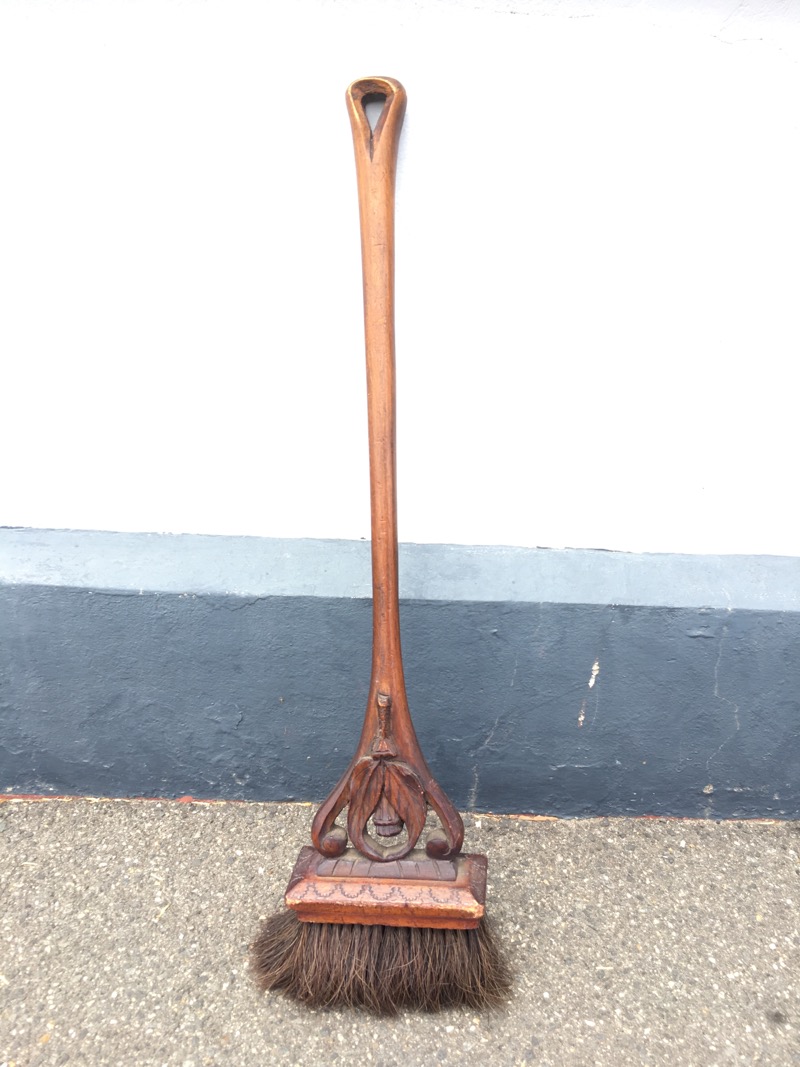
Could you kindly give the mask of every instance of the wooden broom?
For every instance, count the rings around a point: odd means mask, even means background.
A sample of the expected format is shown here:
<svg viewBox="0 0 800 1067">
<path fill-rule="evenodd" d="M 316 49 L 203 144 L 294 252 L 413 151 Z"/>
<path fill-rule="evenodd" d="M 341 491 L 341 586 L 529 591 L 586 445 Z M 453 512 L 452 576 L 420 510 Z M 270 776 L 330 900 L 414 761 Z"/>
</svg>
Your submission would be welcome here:
<svg viewBox="0 0 800 1067">
<path fill-rule="evenodd" d="M 302 848 L 285 894 L 286 909 L 267 921 L 252 948 L 254 970 L 263 988 L 280 990 L 311 1006 L 360 1006 L 386 1015 L 404 1007 L 433 1010 L 453 1005 L 490 1006 L 502 1002 L 510 986 L 509 972 L 485 918 L 486 856 L 460 853 L 465 829 L 458 813 L 431 774 L 417 741 L 407 702 L 400 641 L 395 436 L 394 269 L 394 191 L 397 152 L 407 93 L 396 79 L 373 77 L 354 82 L 346 92 L 354 140 L 360 211 L 368 396 L 373 588 L 373 646 L 371 682 L 362 735 L 350 765 L 312 821 L 312 846 Z M 421 848 L 429 807 L 437 815 L 442 828 L 430 831 Z M 376 101 L 383 105 L 374 129 L 367 118 L 366 105 Z M 335 821 L 347 806 L 346 829 Z"/>
</svg>

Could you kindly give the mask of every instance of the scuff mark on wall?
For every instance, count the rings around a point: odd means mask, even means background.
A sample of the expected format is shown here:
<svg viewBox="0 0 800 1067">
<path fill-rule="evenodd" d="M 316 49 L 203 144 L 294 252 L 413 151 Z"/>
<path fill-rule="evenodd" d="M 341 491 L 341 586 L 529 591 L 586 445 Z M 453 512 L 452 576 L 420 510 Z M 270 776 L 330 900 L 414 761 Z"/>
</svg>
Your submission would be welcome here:
<svg viewBox="0 0 800 1067">
<path fill-rule="evenodd" d="M 478 759 L 483 751 L 491 749 L 492 741 L 500 723 L 502 716 L 502 712 L 496 717 L 494 722 L 481 744 L 474 749 L 471 754 L 474 759 Z M 479 766 L 477 762 L 473 766 L 472 784 L 468 796 L 468 810 L 473 811 L 477 803 L 478 792 L 479 788 Z"/>
<path fill-rule="evenodd" d="M 474 764 L 472 770 L 472 783 L 468 794 L 467 809 L 470 811 L 474 811 L 476 805 L 479 786 L 479 773 L 477 764 Z"/>
<path fill-rule="evenodd" d="M 734 738 L 741 728 L 739 713 L 739 704 L 720 694 L 720 688 L 719 675 L 724 646 L 728 633 L 728 627 L 726 623 L 722 629 L 719 642 L 718 651 L 713 673 L 714 681 L 713 695 L 715 699 L 727 705 L 731 709 L 734 724 L 734 728 L 730 735 L 724 739 L 718 747 L 708 758 L 706 762 L 706 770 L 710 769 L 710 764 L 718 755 L 722 749 Z"/>
</svg>

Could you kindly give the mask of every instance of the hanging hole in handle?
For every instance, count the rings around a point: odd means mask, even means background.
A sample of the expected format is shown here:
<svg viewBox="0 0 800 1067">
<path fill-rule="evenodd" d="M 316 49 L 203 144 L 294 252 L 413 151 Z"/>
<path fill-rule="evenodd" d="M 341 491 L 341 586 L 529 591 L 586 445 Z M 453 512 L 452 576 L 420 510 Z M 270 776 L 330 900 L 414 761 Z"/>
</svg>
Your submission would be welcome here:
<svg viewBox="0 0 800 1067">
<path fill-rule="evenodd" d="M 370 128 L 371 134 L 374 134 L 377 125 L 383 112 L 387 98 L 387 94 L 380 92 L 365 93 L 361 100 L 363 110 Z"/>
</svg>

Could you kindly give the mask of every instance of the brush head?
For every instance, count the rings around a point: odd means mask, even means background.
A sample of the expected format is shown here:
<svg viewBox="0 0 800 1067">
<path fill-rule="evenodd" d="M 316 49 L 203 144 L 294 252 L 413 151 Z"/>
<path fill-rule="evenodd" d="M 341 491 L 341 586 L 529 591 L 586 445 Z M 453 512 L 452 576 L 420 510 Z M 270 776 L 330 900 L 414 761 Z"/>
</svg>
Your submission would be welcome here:
<svg viewBox="0 0 800 1067">
<path fill-rule="evenodd" d="M 445 929 L 300 921 L 294 912 L 285 910 L 267 920 L 251 949 L 252 966 L 259 983 L 264 990 L 278 990 L 309 1006 L 320 1008 L 362 1008 L 380 1015 L 393 1015 L 400 1009 L 435 1011 L 451 1007 L 494 1008 L 504 1003 L 511 985 L 510 974 L 486 917 L 473 929 Z"/>
</svg>

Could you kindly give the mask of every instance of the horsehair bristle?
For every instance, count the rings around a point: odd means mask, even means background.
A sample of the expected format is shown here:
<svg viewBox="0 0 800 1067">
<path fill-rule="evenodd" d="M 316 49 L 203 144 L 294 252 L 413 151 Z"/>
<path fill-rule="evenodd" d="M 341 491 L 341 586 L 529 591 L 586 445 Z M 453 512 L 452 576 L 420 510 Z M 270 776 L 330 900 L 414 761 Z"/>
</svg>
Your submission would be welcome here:
<svg viewBox="0 0 800 1067">
<path fill-rule="evenodd" d="M 252 947 L 252 965 L 258 982 L 264 990 L 279 990 L 297 1001 L 318 1008 L 362 1008 L 379 1015 L 393 1015 L 400 1009 L 435 1011 L 451 1007 L 491 1008 L 500 1006 L 506 999 L 511 984 L 510 973 L 486 917 L 475 929 L 461 930 L 302 922 L 288 908 L 267 920 Z"/>
</svg>

